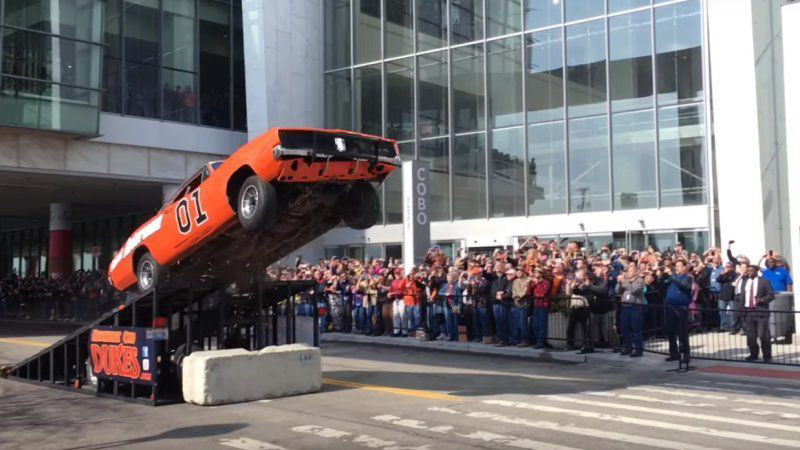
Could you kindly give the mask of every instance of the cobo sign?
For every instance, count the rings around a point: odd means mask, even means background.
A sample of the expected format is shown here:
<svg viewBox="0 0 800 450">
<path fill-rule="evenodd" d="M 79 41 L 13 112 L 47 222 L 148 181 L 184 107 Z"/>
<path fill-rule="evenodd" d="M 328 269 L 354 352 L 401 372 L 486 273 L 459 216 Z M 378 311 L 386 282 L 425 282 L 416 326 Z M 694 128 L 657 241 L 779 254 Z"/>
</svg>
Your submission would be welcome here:
<svg viewBox="0 0 800 450">
<path fill-rule="evenodd" d="M 404 241 L 403 250 L 404 267 L 408 270 L 415 265 L 421 264 L 430 245 L 430 213 L 428 208 L 429 202 L 429 163 L 425 161 L 405 161 L 402 166 L 403 180 Z"/>
</svg>

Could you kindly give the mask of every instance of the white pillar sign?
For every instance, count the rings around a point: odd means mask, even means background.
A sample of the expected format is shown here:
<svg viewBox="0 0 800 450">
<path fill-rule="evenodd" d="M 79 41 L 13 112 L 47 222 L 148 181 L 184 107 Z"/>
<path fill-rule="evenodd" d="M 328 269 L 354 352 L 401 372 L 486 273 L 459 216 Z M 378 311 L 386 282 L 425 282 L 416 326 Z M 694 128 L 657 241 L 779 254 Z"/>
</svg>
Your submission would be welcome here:
<svg viewBox="0 0 800 450">
<path fill-rule="evenodd" d="M 408 274 L 412 267 L 422 263 L 430 246 L 430 220 L 429 197 L 429 162 L 415 160 L 402 162 L 403 190 L 403 262 L 405 274 Z"/>
</svg>

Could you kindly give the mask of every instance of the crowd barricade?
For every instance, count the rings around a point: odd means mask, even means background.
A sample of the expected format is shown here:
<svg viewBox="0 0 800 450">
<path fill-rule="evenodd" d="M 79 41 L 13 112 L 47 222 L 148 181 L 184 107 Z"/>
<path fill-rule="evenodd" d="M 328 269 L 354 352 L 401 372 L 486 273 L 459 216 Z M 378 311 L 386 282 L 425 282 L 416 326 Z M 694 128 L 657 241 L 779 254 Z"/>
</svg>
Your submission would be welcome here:
<svg viewBox="0 0 800 450">
<path fill-rule="evenodd" d="M 369 335 L 416 336 L 416 330 L 423 330 L 428 339 L 447 339 L 458 341 L 481 339 L 485 342 L 497 342 L 501 336 L 492 308 L 486 308 L 484 322 L 478 317 L 483 313 L 469 296 L 461 296 L 460 307 L 456 313 L 444 306 L 442 299 L 427 304 L 426 310 L 403 308 L 402 314 L 395 309 L 392 301 L 384 297 L 363 296 L 360 304 L 354 303 L 351 296 L 337 293 L 328 293 L 315 299 L 297 299 L 299 310 L 312 312 L 315 302 L 321 332 L 336 332 Z M 729 307 L 722 311 L 718 308 L 696 306 L 692 303 L 688 308 L 687 321 L 679 332 L 685 332 L 688 336 L 691 358 L 730 361 L 745 361 L 750 354 L 746 334 L 747 318 L 757 313 L 752 310 Z M 798 320 L 791 293 L 781 293 L 771 304 L 767 319 L 771 337 L 769 342 L 773 364 L 800 365 L 800 347 L 793 338 Z M 546 345 L 555 349 L 580 348 L 586 341 L 580 315 L 587 311 L 576 312 L 571 298 L 559 297 L 550 299 L 546 324 Z M 641 306 L 641 326 L 645 352 L 669 355 L 670 350 L 665 322 L 667 315 L 674 312 L 675 307 L 651 300 Z M 586 317 L 588 337 L 595 349 L 623 347 L 619 325 L 622 306 L 616 299 L 611 310 L 605 313 Z M 526 307 L 524 325 L 512 323 L 510 315 L 506 331 L 511 345 L 521 342 L 535 345 L 536 327 L 532 307 Z"/>
</svg>

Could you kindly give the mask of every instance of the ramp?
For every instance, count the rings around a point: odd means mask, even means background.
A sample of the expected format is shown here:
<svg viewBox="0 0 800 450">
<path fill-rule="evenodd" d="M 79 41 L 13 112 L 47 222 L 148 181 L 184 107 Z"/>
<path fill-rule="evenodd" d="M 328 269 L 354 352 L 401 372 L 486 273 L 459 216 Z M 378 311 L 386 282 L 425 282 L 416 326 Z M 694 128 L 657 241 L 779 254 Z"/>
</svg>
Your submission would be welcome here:
<svg viewBox="0 0 800 450">
<path fill-rule="evenodd" d="M 246 291 L 209 288 L 155 289 L 131 296 L 122 304 L 31 357 L 2 369 L 2 376 L 20 381 L 95 395 L 157 405 L 182 401 L 180 385 L 180 366 L 183 358 L 193 351 L 229 348 L 261 349 L 265 346 L 297 342 L 296 319 L 292 299 L 299 293 L 314 286 L 310 281 L 261 282 Z M 313 317 L 313 345 L 318 346 L 319 330 Z"/>
</svg>

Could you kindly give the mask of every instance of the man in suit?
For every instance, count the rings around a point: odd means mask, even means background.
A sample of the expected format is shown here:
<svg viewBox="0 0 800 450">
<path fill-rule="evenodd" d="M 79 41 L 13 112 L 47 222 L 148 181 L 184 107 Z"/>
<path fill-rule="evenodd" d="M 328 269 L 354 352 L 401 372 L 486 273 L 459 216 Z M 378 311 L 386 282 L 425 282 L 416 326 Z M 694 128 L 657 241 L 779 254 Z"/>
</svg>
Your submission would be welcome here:
<svg viewBox="0 0 800 450">
<path fill-rule="evenodd" d="M 746 360 L 753 361 L 758 359 L 759 351 L 758 339 L 760 339 L 761 351 L 765 362 L 771 361 L 771 340 L 769 322 L 769 303 L 775 298 L 769 282 L 759 276 L 759 266 L 750 265 L 742 282 L 739 297 L 744 309 L 744 321 L 747 343 L 750 353 Z"/>
</svg>

